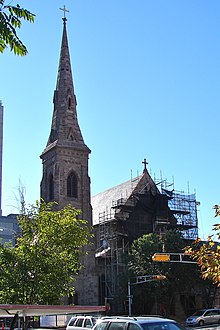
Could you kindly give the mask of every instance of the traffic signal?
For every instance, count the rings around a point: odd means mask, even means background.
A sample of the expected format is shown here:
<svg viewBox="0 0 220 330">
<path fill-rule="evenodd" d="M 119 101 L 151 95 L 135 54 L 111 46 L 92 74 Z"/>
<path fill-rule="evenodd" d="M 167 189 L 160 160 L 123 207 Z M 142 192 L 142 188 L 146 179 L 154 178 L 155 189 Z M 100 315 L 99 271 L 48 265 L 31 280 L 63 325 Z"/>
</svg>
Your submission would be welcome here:
<svg viewBox="0 0 220 330">
<path fill-rule="evenodd" d="M 152 256 L 152 260 L 158 262 L 166 262 L 170 261 L 170 254 L 156 253 Z"/>
<path fill-rule="evenodd" d="M 166 278 L 166 276 L 162 275 L 153 275 L 152 278 L 152 280 L 165 280 Z"/>
</svg>

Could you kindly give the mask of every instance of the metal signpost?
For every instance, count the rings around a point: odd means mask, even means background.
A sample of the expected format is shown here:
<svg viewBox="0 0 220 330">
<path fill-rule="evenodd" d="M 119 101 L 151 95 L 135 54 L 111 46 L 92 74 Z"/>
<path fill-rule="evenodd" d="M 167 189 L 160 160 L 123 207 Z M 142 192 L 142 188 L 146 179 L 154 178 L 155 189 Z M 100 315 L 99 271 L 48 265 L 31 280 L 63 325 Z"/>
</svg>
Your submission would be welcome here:
<svg viewBox="0 0 220 330">
<path fill-rule="evenodd" d="M 150 275 L 138 276 L 134 278 L 135 280 L 135 282 L 130 283 L 130 279 L 128 279 L 128 316 L 131 316 L 132 296 L 133 297 L 131 294 L 131 285 L 135 285 L 144 283 L 153 281 L 164 280 L 166 279 L 166 276 L 159 274 L 155 275 Z"/>
</svg>

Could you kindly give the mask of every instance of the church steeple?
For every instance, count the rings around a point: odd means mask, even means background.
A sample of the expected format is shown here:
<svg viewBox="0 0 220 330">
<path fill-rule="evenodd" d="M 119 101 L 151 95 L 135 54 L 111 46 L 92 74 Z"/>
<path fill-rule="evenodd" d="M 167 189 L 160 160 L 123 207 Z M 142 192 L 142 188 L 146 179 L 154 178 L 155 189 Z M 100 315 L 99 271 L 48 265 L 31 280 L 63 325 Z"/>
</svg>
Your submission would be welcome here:
<svg viewBox="0 0 220 330">
<path fill-rule="evenodd" d="M 90 179 L 88 176 L 88 161 L 90 150 L 84 142 L 78 122 L 77 116 L 76 105 L 77 105 L 73 82 L 66 26 L 65 8 L 64 7 L 63 30 L 57 80 L 53 101 L 54 106 L 52 120 L 51 130 L 47 144 L 41 156 L 43 164 L 43 177 L 41 183 L 41 196 L 46 202 L 54 200 L 57 202 L 60 208 L 70 203 L 74 206 L 82 211 L 82 216 L 91 223 L 90 186 Z"/>
<path fill-rule="evenodd" d="M 61 47 L 60 58 L 58 73 L 58 76 L 56 89 L 59 90 L 63 83 L 69 85 L 73 85 L 72 78 L 71 66 L 70 61 L 70 57 L 68 43 L 66 27 L 66 23 L 67 19 L 65 18 L 63 18 L 63 31 Z"/>
<path fill-rule="evenodd" d="M 54 106 L 50 136 L 45 149 L 41 155 L 43 167 L 43 175 L 41 183 L 41 198 L 47 202 L 56 200 L 58 209 L 62 209 L 66 205 L 70 204 L 82 212 L 78 217 L 87 221 L 90 226 L 92 225 L 92 214 L 90 190 L 90 178 L 88 174 L 88 162 L 90 149 L 85 145 L 77 119 L 76 103 L 71 68 L 66 26 L 65 7 L 64 8 L 63 31 L 57 81 L 53 102 Z M 98 305 L 98 279 L 95 268 L 95 257 L 94 246 L 89 246 L 84 248 L 89 252 L 82 262 L 85 268 L 80 272 L 75 285 L 75 289 L 78 296 L 78 303 L 82 305 L 88 304 L 93 305 Z"/>
<path fill-rule="evenodd" d="M 47 145 L 47 148 L 50 148 L 51 144 L 55 143 L 59 145 L 74 145 L 80 148 L 87 148 L 84 143 L 80 128 L 78 123 L 76 107 L 77 105 L 76 97 L 74 92 L 74 88 L 72 74 L 70 57 L 68 43 L 66 25 L 67 20 L 64 16 L 63 21 L 63 31 L 61 47 L 59 64 L 57 80 L 56 89 L 54 92 L 54 97 L 53 99 L 54 107 L 51 130 Z"/>
</svg>

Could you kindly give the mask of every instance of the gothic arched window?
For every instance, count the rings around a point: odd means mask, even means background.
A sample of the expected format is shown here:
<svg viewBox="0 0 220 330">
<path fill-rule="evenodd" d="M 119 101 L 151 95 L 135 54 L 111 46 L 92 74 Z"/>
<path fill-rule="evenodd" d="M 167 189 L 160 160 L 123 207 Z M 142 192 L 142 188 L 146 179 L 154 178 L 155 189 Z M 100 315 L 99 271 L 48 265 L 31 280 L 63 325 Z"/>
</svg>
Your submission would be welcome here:
<svg viewBox="0 0 220 330">
<path fill-rule="evenodd" d="M 69 197 L 73 197 L 77 198 L 78 193 L 77 184 L 77 177 L 74 172 L 72 172 L 68 175 L 67 182 L 67 196 Z"/>
<path fill-rule="evenodd" d="M 49 201 L 53 201 L 54 199 L 54 183 L 53 176 L 51 173 L 49 176 Z"/>
</svg>

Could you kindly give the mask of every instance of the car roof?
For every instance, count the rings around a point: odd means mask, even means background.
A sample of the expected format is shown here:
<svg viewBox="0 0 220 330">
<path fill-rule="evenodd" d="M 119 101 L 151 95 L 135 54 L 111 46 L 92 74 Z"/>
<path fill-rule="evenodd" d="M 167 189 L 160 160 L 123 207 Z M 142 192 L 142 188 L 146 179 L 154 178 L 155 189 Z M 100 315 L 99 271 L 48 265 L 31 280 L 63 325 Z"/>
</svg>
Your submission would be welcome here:
<svg viewBox="0 0 220 330">
<path fill-rule="evenodd" d="M 172 321 L 176 322 L 175 321 L 167 318 L 155 317 L 139 317 L 141 318 L 137 318 L 137 322 L 138 321 L 142 322 L 155 320 L 158 321 L 170 321 L 174 322 Z"/>
<path fill-rule="evenodd" d="M 204 309 L 200 309 L 195 312 L 202 311 L 204 312 L 207 311 L 220 310 L 219 308 L 206 308 L 208 309 L 202 308 Z"/>
<path fill-rule="evenodd" d="M 71 319 L 84 318 L 99 318 L 102 316 L 92 315 L 74 315 L 76 316 L 71 316 Z"/>
<path fill-rule="evenodd" d="M 165 322 L 163 321 L 171 322 L 175 323 L 177 321 L 166 318 L 165 318 L 158 316 L 143 316 L 135 317 L 128 317 L 124 316 L 126 317 L 117 317 L 113 318 L 111 317 L 102 319 L 101 322 L 109 321 L 114 322 L 125 321 L 137 322 L 141 324 L 143 323 L 155 321 L 158 322 Z"/>
</svg>

